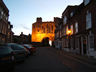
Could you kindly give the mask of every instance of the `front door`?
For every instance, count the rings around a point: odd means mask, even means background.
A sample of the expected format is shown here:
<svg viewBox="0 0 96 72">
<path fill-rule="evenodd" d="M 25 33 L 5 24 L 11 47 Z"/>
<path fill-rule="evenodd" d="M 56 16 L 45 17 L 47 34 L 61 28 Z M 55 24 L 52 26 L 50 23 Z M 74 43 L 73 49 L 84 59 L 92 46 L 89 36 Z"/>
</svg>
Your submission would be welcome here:
<svg viewBox="0 0 96 72">
<path fill-rule="evenodd" d="M 87 43 L 86 36 L 83 36 L 83 44 L 82 42 L 83 46 L 83 54 L 86 54 L 87 51 L 86 50 Z"/>
</svg>

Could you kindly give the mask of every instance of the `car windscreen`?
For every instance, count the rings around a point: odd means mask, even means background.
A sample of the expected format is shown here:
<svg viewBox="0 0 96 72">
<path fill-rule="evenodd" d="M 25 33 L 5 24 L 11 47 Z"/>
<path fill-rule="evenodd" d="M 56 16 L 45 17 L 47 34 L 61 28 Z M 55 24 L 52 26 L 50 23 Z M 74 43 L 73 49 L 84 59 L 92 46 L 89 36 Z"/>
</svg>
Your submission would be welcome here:
<svg viewBox="0 0 96 72">
<path fill-rule="evenodd" d="M 0 46 L 0 55 L 3 54 L 7 54 L 13 51 L 12 50 L 12 49 L 6 46 Z"/>
</svg>

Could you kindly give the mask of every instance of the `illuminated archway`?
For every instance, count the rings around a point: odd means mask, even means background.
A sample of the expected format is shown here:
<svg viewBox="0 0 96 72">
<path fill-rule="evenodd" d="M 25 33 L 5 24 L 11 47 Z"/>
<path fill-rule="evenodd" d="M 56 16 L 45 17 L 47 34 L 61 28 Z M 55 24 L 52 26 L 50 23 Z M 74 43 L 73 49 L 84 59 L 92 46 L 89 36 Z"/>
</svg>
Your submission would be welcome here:
<svg viewBox="0 0 96 72">
<path fill-rule="evenodd" d="M 43 46 L 50 46 L 49 43 L 49 38 L 48 37 L 44 37 L 42 40 L 42 42 L 41 42 Z"/>
</svg>

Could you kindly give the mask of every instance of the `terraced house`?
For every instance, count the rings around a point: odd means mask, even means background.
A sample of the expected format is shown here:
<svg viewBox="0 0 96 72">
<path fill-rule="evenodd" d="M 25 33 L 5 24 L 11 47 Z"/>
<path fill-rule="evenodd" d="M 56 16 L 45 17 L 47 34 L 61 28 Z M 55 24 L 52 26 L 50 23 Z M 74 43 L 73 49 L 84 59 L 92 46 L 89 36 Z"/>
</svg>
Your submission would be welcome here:
<svg viewBox="0 0 96 72">
<path fill-rule="evenodd" d="M 62 39 L 61 41 L 62 37 L 61 39 L 62 35 L 61 37 L 62 33 L 61 35 L 62 31 L 61 33 L 63 27 L 62 23 L 62 19 L 58 17 L 56 17 L 54 18 L 55 28 L 56 26 L 55 33 L 55 38 L 54 42 L 55 48 L 62 48 Z"/>
<path fill-rule="evenodd" d="M 4 4 L 3 0 L 0 0 L 0 42 L 4 42 L 5 43 L 6 42 L 11 42 L 12 40 L 9 41 L 9 40 L 11 36 L 11 40 L 12 38 L 13 32 L 11 30 L 13 26 L 12 26 L 8 20 L 9 16 L 9 11 L 5 4 Z M 10 35 L 10 34 L 11 34 L 12 35 Z"/>
<path fill-rule="evenodd" d="M 96 0 L 83 0 L 83 3 L 79 4 L 81 5 L 72 6 L 68 6 L 62 14 L 62 23 L 63 21 L 62 26 L 63 24 L 62 28 L 63 27 L 61 31 L 62 32 L 61 35 L 62 33 L 61 37 L 62 36 L 60 41 L 62 42 L 61 45 L 62 45 L 62 49 L 63 49 L 67 51 L 71 51 L 82 55 L 92 56 L 96 57 Z M 70 37 L 67 33 L 67 32 L 70 28 L 71 32 L 71 34 Z"/>
</svg>

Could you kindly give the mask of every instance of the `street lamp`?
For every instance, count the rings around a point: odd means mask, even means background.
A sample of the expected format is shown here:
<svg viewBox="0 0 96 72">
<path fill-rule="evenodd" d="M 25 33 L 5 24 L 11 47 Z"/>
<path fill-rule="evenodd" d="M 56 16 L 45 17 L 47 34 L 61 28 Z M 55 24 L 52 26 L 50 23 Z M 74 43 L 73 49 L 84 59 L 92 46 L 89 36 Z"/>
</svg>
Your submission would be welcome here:
<svg viewBox="0 0 96 72">
<path fill-rule="evenodd" d="M 68 48 L 70 48 L 70 38 L 72 34 L 72 30 L 70 29 L 67 30 L 68 42 Z"/>
<path fill-rule="evenodd" d="M 68 36 L 72 35 L 72 30 L 70 29 L 67 30 L 67 34 Z"/>
</svg>

